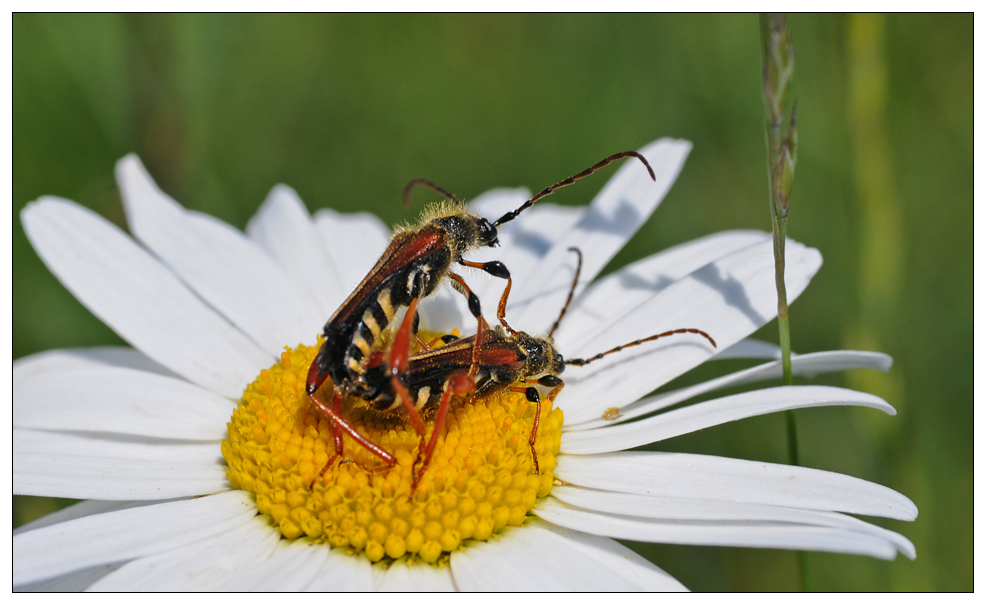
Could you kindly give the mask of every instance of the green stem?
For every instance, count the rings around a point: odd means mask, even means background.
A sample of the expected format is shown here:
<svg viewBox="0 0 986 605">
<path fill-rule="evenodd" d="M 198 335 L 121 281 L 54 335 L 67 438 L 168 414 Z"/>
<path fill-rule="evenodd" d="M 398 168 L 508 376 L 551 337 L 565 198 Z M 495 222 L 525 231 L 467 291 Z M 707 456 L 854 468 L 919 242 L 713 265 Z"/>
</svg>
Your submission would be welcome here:
<svg viewBox="0 0 986 605">
<path fill-rule="evenodd" d="M 775 281 L 778 299 L 778 315 L 779 337 L 782 354 L 783 380 L 785 385 L 793 385 L 793 375 L 791 367 L 791 346 L 788 307 L 784 275 L 785 271 L 785 247 L 787 231 L 787 222 L 786 218 L 774 215 L 774 230 L 773 237 L 775 261 Z"/>
<path fill-rule="evenodd" d="M 775 215 L 774 222 L 775 279 L 778 296 L 778 318 L 779 336 L 782 352 L 783 381 L 785 385 L 793 385 L 793 375 L 791 367 L 791 361 L 790 332 L 786 288 L 784 277 L 785 263 L 785 248 L 787 225 L 786 219 Z M 796 466 L 800 466 L 796 418 L 793 410 L 787 410 L 785 414 L 789 462 Z M 808 553 L 799 550 L 799 556 L 801 571 L 802 590 L 808 592 L 812 591 L 812 586 L 810 580 L 810 567 Z"/>
<path fill-rule="evenodd" d="M 760 27 L 763 68 L 763 85 L 766 114 L 766 131 L 768 154 L 769 205 L 772 219 L 779 336 L 784 385 L 793 385 L 789 315 L 785 279 L 785 248 L 787 233 L 787 219 L 797 154 L 796 107 L 792 106 L 785 131 L 785 117 L 788 113 L 789 93 L 794 71 L 794 51 L 787 25 L 787 17 L 783 14 L 760 14 Z M 789 460 L 792 465 L 799 465 L 799 451 L 796 420 L 793 410 L 785 413 Z M 800 551 L 799 556 L 801 570 L 802 590 L 811 591 L 809 559 L 806 552 Z"/>
<path fill-rule="evenodd" d="M 809 558 L 808 553 L 804 551 L 799 551 L 802 576 L 802 590 L 805 592 L 813 592 L 813 587 L 810 578 L 811 578 Z"/>
</svg>

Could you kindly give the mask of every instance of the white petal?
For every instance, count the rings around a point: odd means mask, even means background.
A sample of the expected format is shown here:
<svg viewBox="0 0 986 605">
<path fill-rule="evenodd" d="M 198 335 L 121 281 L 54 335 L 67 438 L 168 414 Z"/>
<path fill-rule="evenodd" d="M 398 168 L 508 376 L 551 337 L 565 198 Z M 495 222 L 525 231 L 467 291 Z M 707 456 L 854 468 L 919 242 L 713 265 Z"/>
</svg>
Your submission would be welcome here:
<svg viewBox="0 0 986 605">
<path fill-rule="evenodd" d="M 226 425 L 236 404 L 230 400 L 183 380 L 152 373 L 117 367 L 98 366 L 85 369 L 54 368 L 15 377 L 13 391 L 13 423 L 15 427 L 40 429 L 109 432 L 165 438 L 208 440 L 220 440 L 226 437 Z"/>
<path fill-rule="evenodd" d="M 316 228 L 322 240 L 324 246 L 340 277 L 340 282 L 344 298 L 356 288 L 388 246 L 391 238 L 389 229 L 374 215 L 367 213 L 341 214 L 330 209 L 321 209 L 315 213 Z"/>
<path fill-rule="evenodd" d="M 780 360 L 750 368 L 695 385 L 634 402 L 620 409 L 618 417 L 611 419 L 600 418 L 579 424 L 565 424 L 564 430 L 568 431 L 593 429 L 602 426 L 606 426 L 638 417 L 666 408 L 710 391 L 752 382 L 782 377 L 782 368 Z M 892 358 L 882 353 L 855 351 L 830 351 L 792 356 L 792 371 L 794 375 L 814 376 L 821 373 L 834 372 L 860 368 L 872 368 L 887 372 L 892 364 Z"/>
<path fill-rule="evenodd" d="M 793 549 L 866 555 L 891 561 L 897 554 L 896 545 L 888 539 L 855 531 L 825 527 L 759 522 L 701 522 L 659 521 L 608 514 L 599 514 L 566 506 L 553 499 L 548 499 L 533 512 L 541 518 L 573 530 L 622 539 L 659 543 Z"/>
<path fill-rule="evenodd" d="M 135 155 L 129 155 L 118 162 L 116 170 L 131 232 L 210 305 L 241 329 L 271 355 L 278 355 L 286 344 L 293 346 L 302 342 L 313 342 L 318 331 L 320 314 L 314 303 L 262 249 L 231 226 L 208 215 L 187 211 L 158 188 Z"/>
<path fill-rule="evenodd" d="M 60 593 L 75 592 L 80 592 L 87 589 L 101 579 L 122 567 L 123 563 L 114 563 L 92 567 L 49 579 L 21 585 L 14 588 L 14 592 L 56 592 Z"/>
<path fill-rule="evenodd" d="M 456 588 L 451 571 L 449 567 L 439 567 L 422 563 L 408 564 L 405 559 L 401 559 L 388 566 L 378 564 L 373 566 L 373 591 L 378 592 L 455 592 Z"/>
<path fill-rule="evenodd" d="M 13 530 L 14 535 L 75 519 L 97 514 L 137 507 L 147 506 L 154 503 L 146 501 L 113 501 L 85 500 L 42 517 L 18 527 Z"/>
<path fill-rule="evenodd" d="M 559 241 L 555 244 L 526 282 L 523 296 L 519 296 L 512 317 L 518 325 L 531 333 L 549 329 L 568 294 L 575 265 L 573 254 L 567 250 L 575 245 L 584 251 L 582 288 L 589 283 L 648 218 L 666 194 L 676 178 L 691 148 L 691 144 L 682 140 L 662 139 L 645 147 L 639 152 L 648 159 L 658 179 L 654 183 L 641 163 L 631 158 L 625 162 L 593 201 L 583 219 Z"/>
<path fill-rule="evenodd" d="M 556 341 L 567 351 L 585 344 L 586 337 L 597 334 L 599 322 L 611 323 L 617 318 L 635 309 L 672 284 L 704 266 L 738 251 L 769 239 L 771 235 L 758 231 L 726 231 L 678 245 L 633 263 L 587 286 L 582 295 L 574 299 L 558 331 Z M 592 250 L 584 250 L 583 255 L 592 254 Z"/>
<path fill-rule="evenodd" d="M 373 583 L 371 571 L 371 564 L 367 558 L 359 556 L 351 556 L 337 549 L 329 550 L 325 567 L 305 589 L 309 591 L 320 592 L 332 591 L 337 592 L 367 592 L 371 590 Z"/>
<path fill-rule="evenodd" d="M 686 590 L 679 582 L 629 549 L 611 540 L 598 536 L 574 532 L 542 521 L 528 521 L 523 528 L 506 528 L 496 541 L 472 544 L 469 548 L 451 554 L 450 565 L 456 584 L 463 591 L 675 591 Z"/>
<path fill-rule="evenodd" d="M 114 457 L 124 460 L 128 459 L 202 463 L 220 461 L 222 456 L 217 442 L 197 442 L 179 441 L 95 433 L 81 433 L 35 430 L 16 428 L 13 432 L 13 452 L 17 454 L 28 453 L 71 454 L 90 455 L 98 457 Z"/>
<path fill-rule="evenodd" d="M 142 591 L 146 592 L 219 590 L 224 582 L 240 569 L 270 556 L 280 539 L 280 535 L 261 515 L 249 519 L 219 535 L 158 554 L 139 558 L 127 563 L 120 569 L 92 585 L 89 589 L 93 591 Z"/>
<path fill-rule="evenodd" d="M 272 190 L 256 214 L 249 222 L 246 229 L 248 236 L 262 247 L 296 283 L 305 285 L 313 300 L 317 302 L 318 315 L 307 322 L 317 328 L 329 317 L 344 300 L 349 291 L 344 289 L 339 272 L 323 247 L 323 243 L 304 204 L 293 189 L 284 185 L 277 185 Z"/>
<path fill-rule="evenodd" d="M 195 444 L 168 442 L 142 442 L 112 438 L 95 434 L 85 435 L 16 429 L 13 433 L 13 491 L 18 494 L 86 499 L 131 500 L 165 499 L 214 493 L 229 489 L 218 443 Z"/>
<path fill-rule="evenodd" d="M 779 346 L 768 342 L 747 338 L 731 346 L 716 354 L 713 358 L 717 360 L 728 359 L 781 359 L 781 350 Z"/>
<path fill-rule="evenodd" d="M 556 478 L 572 485 L 605 490 L 665 497 L 773 505 L 824 511 L 838 511 L 853 514 L 879 516 L 909 521 L 917 517 L 917 508 L 908 498 L 886 487 L 846 475 L 809 468 L 691 454 L 644 452 L 621 452 L 594 456 L 557 456 Z"/>
<path fill-rule="evenodd" d="M 238 398 L 247 384 L 261 368 L 270 365 L 272 358 L 205 304 L 168 270 L 114 226 L 94 213 L 66 200 L 46 196 L 22 210 L 22 220 L 26 233 L 45 264 L 82 303 L 122 337 L 151 358 L 199 385 L 231 398 Z"/>
<path fill-rule="evenodd" d="M 590 454 L 620 451 L 748 417 L 792 409 L 838 405 L 854 405 L 871 407 L 895 416 L 896 411 L 881 398 L 862 392 L 834 387 L 818 386 L 784 386 L 743 393 L 700 403 L 634 422 L 587 431 L 563 433 L 560 451 L 569 454 Z"/>
<path fill-rule="evenodd" d="M 13 468 L 13 494 L 69 498 L 118 498 L 163 499 L 216 493 L 229 489 L 224 470 L 217 465 L 203 465 L 191 463 L 172 463 L 140 460 L 124 462 L 103 458 L 56 455 L 23 454 L 16 456 Z"/>
<path fill-rule="evenodd" d="M 13 362 L 13 380 L 15 388 L 20 380 L 28 380 L 38 375 L 67 370 L 113 367 L 126 368 L 173 377 L 177 375 L 164 366 L 154 361 L 141 352 L 128 347 L 106 346 L 52 350 L 46 351 L 18 359 Z"/>
<path fill-rule="evenodd" d="M 849 516 L 837 513 L 768 505 L 680 498 L 656 497 L 646 495 L 584 489 L 568 486 L 555 486 L 550 495 L 567 505 L 593 512 L 643 518 L 660 521 L 750 521 L 812 525 L 856 531 L 891 542 L 900 552 L 913 559 L 915 555 L 913 544 L 901 535 Z"/>
<path fill-rule="evenodd" d="M 262 592 L 281 591 L 299 591 L 313 581 L 325 566 L 329 550 L 326 544 L 314 544 L 305 540 L 296 540 L 292 542 L 279 541 L 271 555 L 252 562 L 247 565 L 239 565 L 223 583 L 218 586 L 218 590 Z"/>
<path fill-rule="evenodd" d="M 231 530 L 256 514 L 256 509 L 247 492 L 235 491 L 196 499 L 165 503 L 90 516 L 18 535 L 13 538 L 13 585 L 19 585 L 65 574 L 96 565 L 126 560 L 174 549 Z"/>
<path fill-rule="evenodd" d="M 602 332 L 589 340 L 591 344 L 572 350 L 559 343 L 559 349 L 567 359 L 589 356 L 652 334 L 682 328 L 703 329 L 713 337 L 720 348 L 728 347 L 749 335 L 776 314 L 776 300 L 774 288 L 774 262 L 771 242 L 765 242 L 747 248 L 708 265 L 670 286 L 633 311 L 618 318 Z M 581 422 L 600 417 L 607 408 L 626 405 L 706 360 L 717 352 L 705 338 L 692 334 L 684 334 L 628 349 L 581 368 L 573 368 L 565 374 L 566 389 L 559 398 L 559 404 L 565 411 L 567 422 Z M 787 283 L 789 300 L 793 301 L 804 289 L 821 264 L 821 258 L 817 251 L 789 240 L 787 247 Z"/>
</svg>

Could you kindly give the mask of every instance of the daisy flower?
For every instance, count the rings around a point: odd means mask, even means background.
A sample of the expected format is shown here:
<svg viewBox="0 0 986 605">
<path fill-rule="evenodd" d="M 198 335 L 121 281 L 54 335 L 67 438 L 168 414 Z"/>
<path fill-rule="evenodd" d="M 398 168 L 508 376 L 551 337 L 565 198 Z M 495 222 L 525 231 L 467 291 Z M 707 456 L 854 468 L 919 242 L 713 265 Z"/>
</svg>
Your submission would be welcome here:
<svg viewBox="0 0 986 605">
<path fill-rule="evenodd" d="M 681 583 L 615 540 L 828 551 L 885 558 L 916 555 L 908 539 L 850 515 L 912 520 L 918 512 L 911 500 L 885 487 L 831 472 L 720 457 L 631 449 L 741 418 L 801 407 L 858 404 L 894 414 L 893 407 L 873 395 L 827 386 L 775 387 L 710 399 L 714 390 L 781 376 L 774 347 L 744 339 L 775 315 L 770 234 L 742 231 L 719 233 L 657 253 L 593 282 L 598 273 L 651 214 L 674 181 L 691 147 L 687 142 L 663 139 L 641 150 L 658 174 L 655 184 L 636 162 L 625 163 L 587 208 L 536 205 L 500 229 L 501 248 L 473 251 L 470 260 L 503 260 L 515 279 L 507 315 L 513 327 L 544 334 L 560 313 L 574 273 L 573 245 L 583 251 L 582 281 L 554 340 L 565 358 L 587 356 L 670 328 L 701 328 L 716 338 L 718 349 L 693 334 L 664 339 L 565 370 L 565 390 L 543 406 L 536 445 L 542 472 L 534 474 L 527 440 L 535 414 L 522 395 L 508 392 L 456 404 L 417 492 L 408 487 L 417 436 L 406 427 L 351 409 L 351 422 L 398 458 L 398 467 L 372 473 L 373 457 L 346 438 L 346 455 L 357 462 L 336 463 L 319 475 L 332 450 L 331 428 L 304 397 L 305 377 L 322 325 L 365 274 L 389 241 L 389 232 L 374 216 L 321 210 L 311 217 L 293 190 L 276 186 L 243 233 L 210 216 L 186 210 L 159 190 L 134 155 L 119 161 L 117 173 L 132 238 L 101 217 L 69 201 L 45 196 L 24 208 L 21 221 L 38 254 L 69 291 L 132 346 L 58 350 L 19 359 L 13 367 L 13 493 L 84 500 L 16 530 L 13 539 L 13 585 L 20 590 L 681 590 Z M 443 290 L 421 304 L 421 329 L 441 333 L 473 326 L 461 295 Z M 890 358 L 876 353 L 838 351 L 795 356 L 794 372 L 804 375 L 862 367 L 889 369 Z M 657 388 L 712 357 L 766 358 L 761 365 L 678 390 L 649 395 Z M 787 246 L 788 296 L 797 298 L 822 263 L 819 252 L 792 241 Z M 480 196 L 469 207 L 487 218 L 514 209 L 530 195 L 526 190 L 501 189 Z M 484 301 L 496 301 L 504 283 L 475 273 L 465 276 Z"/>
</svg>

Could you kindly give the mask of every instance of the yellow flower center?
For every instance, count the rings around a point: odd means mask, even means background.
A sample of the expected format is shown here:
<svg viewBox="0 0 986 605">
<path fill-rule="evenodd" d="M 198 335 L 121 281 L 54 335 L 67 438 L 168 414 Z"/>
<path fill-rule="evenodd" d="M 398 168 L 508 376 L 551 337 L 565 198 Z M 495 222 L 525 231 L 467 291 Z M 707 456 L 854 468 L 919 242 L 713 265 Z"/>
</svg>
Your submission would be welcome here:
<svg viewBox="0 0 986 605">
<path fill-rule="evenodd" d="M 411 554 L 429 563 L 473 540 L 487 540 L 506 525 L 520 526 L 538 498 L 546 497 L 552 486 L 564 414 L 544 397 L 536 443 L 540 473 L 535 475 L 529 443 L 536 408 L 523 394 L 505 391 L 486 397 L 454 397 L 432 457 L 416 489 L 412 494 L 412 466 L 417 458 L 420 438 L 406 418 L 372 411 L 358 397 L 344 400 L 344 417 L 362 435 L 394 455 L 398 464 L 388 469 L 381 460 L 344 434 L 343 454 L 326 468 L 335 451 L 330 423 L 311 403 L 305 391 L 307 373 L 318 347 L 301 346 L 283 351 L 280 362 L 265 370 L 247 388 L 228 425 L 228 438 L 221 447 L 229 468 L 226 475 L 234 488 L 253 492 L 259 512 L 268 516 L 286 539 L 304 536 L 356 554 L 363 551 L 372 562 Z M 435 423 L 426 417 L 426 430 L 429 440 Z"/>
</svg>

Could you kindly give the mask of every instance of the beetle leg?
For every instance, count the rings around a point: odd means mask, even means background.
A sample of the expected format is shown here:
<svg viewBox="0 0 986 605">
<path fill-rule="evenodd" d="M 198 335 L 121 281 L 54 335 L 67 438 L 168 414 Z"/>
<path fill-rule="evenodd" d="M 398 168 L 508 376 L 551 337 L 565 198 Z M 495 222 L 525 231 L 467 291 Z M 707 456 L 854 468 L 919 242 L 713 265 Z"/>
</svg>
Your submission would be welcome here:
<svg viewBox="0 0 986 605">
<path fill-rule="evenodd" d="M 412 494 L 413 494 L 430 461 L 437 443 L 438 437 L 441 433 L 448 410 L 452 394 L 466 395 L 475 391 L 475 382 L 471 376 L 459 373 L 451 376 L 445 381 L 442 398 L 435 421 L 431 437 L 426 447 L 419 451 L 418 457 L 421 461 L 420 467 L 416 461 L 412 471 Z"/>
<path fill-rule="evenodd" d="M 470 371 L 470 377 L 474 379 L 478 372 L 479 368 L 479 354 L 482 343 L 482 333 L 490 328 L 489 327 L 482 315 L 479 299 L 469 288 L 463 279 L 457 274 L 450 272 L 450 277 L 456 285 L 456 288 L 465 293 L 469 302 L 469 307 L 471 312 L 477 320 L 477 332 L 473 351 L 472 364 Z M 489 265 L 493 263 L 474 263 L 460 259 L 459 262 L 467 266 L 478 266 Z M 493 261 L 496 263 L 506 271 L 506 268 L 498 261 Z"/>
<path fill-rule="evenodd" d="M 317 394 L 309 394 L 310 400 L 329 420 L 333 427 L 336 454 L 331 458 L 329 462 L 312 482 L 312 486 L 324 473 L 327 469 L 338 457 L 341 453 L 341 433 L 336 437 L 336 430 L 344 432 L 361 446 L 382 460 L 387 468 L 393 467 L 397 462 L 396 458 L 381 447 L 362 435 L 335 410 L 336 404 L 331 407 L 323 402 Z M 337 393 L 338 405 L 341 410 L 341 393 Z"/>
<path fill-rule="evenodd" d="M 507 284 L 501 296 L 498 306 L 497 319 L 507 331 L 513 335 L 518 333 L 505 321 L 505 312 L 508 297 L 512 287 L 512 280 L 509 271 L 503 263 L 499 261 L 493 261 L 482 263 L 460 259 L 459 263 L 465 266 L 480 269 L 495 277 L 498 277 L 507 280 Z"/>
<path fill-rule="evenodd" d="M 396 396 L 400 398 L 404 407 L 415 430 L 419 434 L 423 446 L 425 435 L 425 425 L 415 406 L 416 402 L 410 395 L 401 378 L 409 363 L 411 336 L 418 298 L 413 298 L 409 305 L 403 321 L 393 341 L 388 362 L 391 379 Z"/>
<path fill-rule="evenodd" d="M 335 453 L 333 459 L 343 454 L 343 448 L 342 429 L 334 422 L 330 421 L 332 428 Z M 342 391 L 336 390 L 334 394 L 333 403 L 333 411 L 340 417 L 342 417 Z"/>
<path fill-rule="evenodd" d="M 450 271 L 449 276 L 452 281 L 455 288 L 466 296 L 469 310 L 472 315 L 477 319 L 482 316 L 481 305 L 478 296 L 471 290 L 462 277 L 455 273 Z"/>
<path fill-rule="evenodd" d="M 535 448 L 535 443 L 538 430 L 541 412 L 541 404 L 539 392 L 535 387 L 512 386 L 508 388 L 511 391 L 525 394 L 528 401 L 536 404 L 535 415 L 529 442 L 535 474 L 539 474 L 539 464 L 537 454 Z"/>
</svg>

